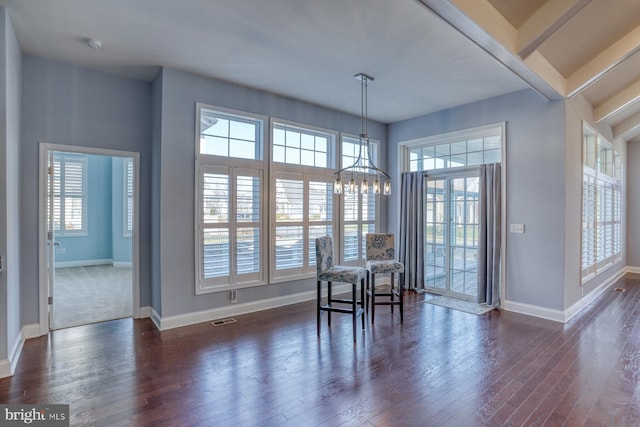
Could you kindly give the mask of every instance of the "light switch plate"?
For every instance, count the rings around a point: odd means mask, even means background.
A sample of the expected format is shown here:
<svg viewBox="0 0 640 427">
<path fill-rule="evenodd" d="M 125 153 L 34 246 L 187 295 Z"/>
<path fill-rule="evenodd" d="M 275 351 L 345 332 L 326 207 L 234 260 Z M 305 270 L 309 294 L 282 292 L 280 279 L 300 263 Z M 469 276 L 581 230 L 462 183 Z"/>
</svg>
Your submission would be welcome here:
<svg viewBox="0 0 640 427">
<path fill-rule="evenodd" d="M 510 227 L 511 233 L 524 234 L 525 232 L 525 225 L 523 224 L 511 224 Z"/>
</svg>

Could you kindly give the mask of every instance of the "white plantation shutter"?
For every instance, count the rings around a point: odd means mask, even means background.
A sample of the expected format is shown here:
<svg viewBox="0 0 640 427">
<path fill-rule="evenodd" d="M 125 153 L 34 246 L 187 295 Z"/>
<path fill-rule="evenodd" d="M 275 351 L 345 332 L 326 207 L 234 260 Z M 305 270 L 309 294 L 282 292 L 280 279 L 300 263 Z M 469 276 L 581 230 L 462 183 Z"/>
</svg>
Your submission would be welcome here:
<svg viewBox="0 0 640 427">
<path fill-rule="evenodd" d="M 220 286 L 258 282 L 262 280 L 261 235 L 262 226 L 261 199 L 261 171 L 211 166 L 201 166 L 199 192 L 199 204 L 200 230 L 199 237 L 200 267 L 199 271 L 200 281 L 200 290 L 214 289 Z"/>
<path fill-rule="evenodd" d="M 583 132 L 583 183 L 582 206 L 582 260 L 581 265 L 583 283 L 596 275 L 601 271 L 621 259 L 622 239 L 621 205 L 622 201 L 621 180 L 622 172 L 621 157 L 610 144 L 594 131 L 585 126 Z"/>
<path fill-rule="evenodd" d="M 125 190 L 124 192 L 125 198 L 124 202 L 125 210 L 125 218 L 124 225 L 125 223 L 124 236 L 131 236 L 133 228 L 133 158 L 126 158 L 124 161 L 125 165 L 124 170 L 125 174 L 124 179 Z"/>
<path fill-rule="evenodd" d="M 87 230 L 86 225 L 86 191 L 87 169 L 87 157 L 69 157 L 58 155 L 54 155 L 54 172 L 53 176 L 54 182 L 54 230 L 60 235 L 86 234 Z"/>
</svg>

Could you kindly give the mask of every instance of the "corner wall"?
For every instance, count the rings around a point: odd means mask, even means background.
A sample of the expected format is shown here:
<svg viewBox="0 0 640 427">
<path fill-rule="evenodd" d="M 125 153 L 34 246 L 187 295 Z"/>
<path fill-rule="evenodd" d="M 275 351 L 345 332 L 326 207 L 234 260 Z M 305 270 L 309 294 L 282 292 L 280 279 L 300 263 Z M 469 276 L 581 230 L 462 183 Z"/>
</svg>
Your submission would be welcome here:
<svg viewBox="0 0 640 427">
<path fill-rule="evenodd" d="M 506 186 L 505 204 L 507 228 L 505 258 L 506 265 L 505 302 L 520 310 L 538 311 L 549 317 L 557 315 L 564 307 L 564 278 L 565 256 L 564 252 L 565 214 L 565 118 L 564 101 L 546 101 L 529 89 L 389 125 L 389 144 L 387 152 L 392 175 L 398 182 L 400 178 L 398 144 L 404 141 L 506 121 Z M 389 204 L 397 209 L 390 208 L 388 227 L 391 232 L 398 232 L 399 204 L 399 193 L 395 192 Z M 526 234 L 511 234 L 508 227 L 511 223 L 525 224 Z"/>
<path fill-rule="evenodd" d="M 19 187 L 20 177 L 20 122 L 21 112 L 20 97 L 22 57 L 9 15 L 4 8 L 0 6 L 0 255 L 3 261 L 3 270 L 0 274 L 0 377 L 4 377 L 12 374 L 20 354 L 23 342 L 21 331 L 23 325 L 20 321 L 21 310 L 20 233 L 21 226 L 20 203 L 21 192 Z"/>
</svg>

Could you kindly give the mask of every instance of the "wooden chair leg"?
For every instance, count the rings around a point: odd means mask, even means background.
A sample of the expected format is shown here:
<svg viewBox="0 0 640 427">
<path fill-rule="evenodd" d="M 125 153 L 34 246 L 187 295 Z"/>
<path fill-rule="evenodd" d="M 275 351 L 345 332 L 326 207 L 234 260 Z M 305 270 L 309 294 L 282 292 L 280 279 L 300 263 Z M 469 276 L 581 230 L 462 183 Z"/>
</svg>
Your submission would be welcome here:
<svg viewBox="0 0 640 427">
<path fill-rule="evenodd" d="M 328 286 L 328 306 L 331 307 L 332 305 L 332 282 L 330 281 L 327 282 Z M 331 321 L 332 315 L 331 317 L 332 312 L 328 310 L 327 314 L 328 322 L 328 326 L 331 327 Z"/>
<path fill-rule="evenodd" d="M 371 297 L 371 321 L 372 325 L 374 323 L 375 315 L 375 274 L 371 273 L 371 279 L 370 283 L 371 287 L 370 289 Z"/>
<path fill-rule="evenodd" d="M 364 304 L 365 292 L 365 283 L 364 278 L 361 282 L 361 287 L 360 285 L 361 292 L 361 296 L 360 298 L 361 304 Z M 362 308 L 363 312 L 361 313 L 362 321 L 362 328 L 364 331 L 365 327 L 365 316 L 366 310 L 365 312 L 365 307 Z"/>
<path fill-rule="evenodd" d="M 317 334 L 318 338 L 320 336 L 321 318 L 321 281 L 317 281 Z"/>
<path fill-rule="evenodd" d="M 390 276 L 390 302 L 393 303 L 394 301 L 394 273 L 391 273 Z M 393 316 L 394 310 L 394 305 L 392 304 L 390 305 L 391 309 L 391 313 Z"/>
</svg>

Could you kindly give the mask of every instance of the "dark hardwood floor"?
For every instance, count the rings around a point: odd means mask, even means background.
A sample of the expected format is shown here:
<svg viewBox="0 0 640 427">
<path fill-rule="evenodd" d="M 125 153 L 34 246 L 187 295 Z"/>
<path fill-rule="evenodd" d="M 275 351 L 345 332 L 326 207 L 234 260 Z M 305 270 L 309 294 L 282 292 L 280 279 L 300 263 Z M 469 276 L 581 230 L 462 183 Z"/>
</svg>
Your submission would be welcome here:
<svg viewBox="0 0 640 427">
<path fill-rule="evenodd" d="M 495 426 L 499 425 L 640 426 L 640 275 L 629 274 L 614 285 L 627 290 L 619 293 L 611 288 L 567 324 L 501 311 L 477 316 L 424 303 L 426 295 L 406 292 L 405 321 L 400 326 L 397 312 L 392 320 L 386 308 L 377 309 L 375 325 L 360 333 L 354 346 L 349 316 L 336 314 L 329 332 L 324 317 L 321 339 L 316 336 L 314 301 L 237 317 L 237 322 L 217 327 L 208 323 L 160 332 L 147 320 L 121 320 L 62 330 L 26 342 L 14 377 L 0 380 L 0 403 L 70 403 L 71 425 L 128 426 L 140 425 L 177 426 L 312 426 L 316 425 L 399 426 Z"/>
</svg>

